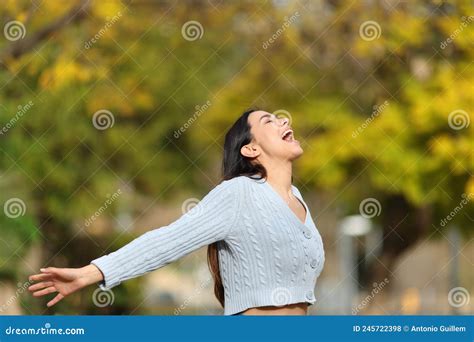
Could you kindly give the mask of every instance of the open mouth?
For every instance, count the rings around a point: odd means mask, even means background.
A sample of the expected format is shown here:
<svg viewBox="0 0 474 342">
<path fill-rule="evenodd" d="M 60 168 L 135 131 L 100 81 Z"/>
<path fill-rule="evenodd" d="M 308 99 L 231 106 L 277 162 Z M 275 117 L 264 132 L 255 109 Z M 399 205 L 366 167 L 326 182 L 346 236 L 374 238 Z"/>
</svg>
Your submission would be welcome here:
<svg viewBox="0 0 474 342">
<path fill-rule="evenodd" d="M 294 139 L 293 130 L 291 129 L 289 129 L 284 132 L 283 132 L 282 136 L 282 140 L 286 141 L 287 142 L 293 142 L 298 141 Z"/>
</svg>

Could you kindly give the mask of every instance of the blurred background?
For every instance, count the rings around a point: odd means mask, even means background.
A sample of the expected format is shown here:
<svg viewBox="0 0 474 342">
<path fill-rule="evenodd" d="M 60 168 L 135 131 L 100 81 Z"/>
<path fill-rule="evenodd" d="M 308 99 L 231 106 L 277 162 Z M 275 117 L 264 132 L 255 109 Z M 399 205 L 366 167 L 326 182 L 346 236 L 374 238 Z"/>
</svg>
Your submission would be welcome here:
<svg viewBox="0 0 474 342">
<path fill-rule="evenodd" d="M 309 314 L 472 314 L 474 282 L 474 123 L 474 5 L 472 1 L 320 0 L 230 1 L 102 1 L 4 0 L 1 7 L 0 68 L 0 240 L 0 314 L 92 314 L 221 315 L 223 311 L 214 296 L 205 247 L 140 278 L 129 280 L 108 292 L 92 287 L 70 296 L 51 308 L 46 308 L 47 298 L 33 298 L 28 292 L 28 276 L 44 266 L 82 267 L 101 255 L 112 252 L 144 232 L 167 225 L 185 213 L 219 182 L 224 133 L 246 108 L 254 106 L 289 118 L 305 153 L 294 163 L 294 184 L 301 190 L 323 239 L 327 262 L 316 286 L 316 304 L 310 307 Z"/>
</svg>

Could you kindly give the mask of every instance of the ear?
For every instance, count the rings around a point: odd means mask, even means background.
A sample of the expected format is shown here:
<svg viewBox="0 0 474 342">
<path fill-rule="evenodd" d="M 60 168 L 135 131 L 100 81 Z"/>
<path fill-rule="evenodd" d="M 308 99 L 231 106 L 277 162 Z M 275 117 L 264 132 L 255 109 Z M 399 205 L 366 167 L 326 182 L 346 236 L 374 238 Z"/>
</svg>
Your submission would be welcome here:
<svg viewBox="0 0 474 342">
<path fill-rule="evenodd" d="M 252 144 L 243 145 L 240 151 L 242 155 L 246 157 L 253 158 L 259 156 L 260 153 L 258 149 Z"/>
</svg>

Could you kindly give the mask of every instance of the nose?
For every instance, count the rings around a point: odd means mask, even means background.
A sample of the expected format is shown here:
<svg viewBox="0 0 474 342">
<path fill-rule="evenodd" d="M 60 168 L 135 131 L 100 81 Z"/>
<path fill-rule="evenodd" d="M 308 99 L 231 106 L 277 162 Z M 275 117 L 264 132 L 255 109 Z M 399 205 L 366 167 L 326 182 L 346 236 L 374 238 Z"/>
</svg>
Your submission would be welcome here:
<svg viewBox="0 0 474 342">
<path fill-rule="evenodd" d="M 282 123 L 281 125 L 284 126 L 286 124 L 288 124 L 289 120 L 287 117 L 284 117 L 280 118 L 280 119 Z"/>
</svg>

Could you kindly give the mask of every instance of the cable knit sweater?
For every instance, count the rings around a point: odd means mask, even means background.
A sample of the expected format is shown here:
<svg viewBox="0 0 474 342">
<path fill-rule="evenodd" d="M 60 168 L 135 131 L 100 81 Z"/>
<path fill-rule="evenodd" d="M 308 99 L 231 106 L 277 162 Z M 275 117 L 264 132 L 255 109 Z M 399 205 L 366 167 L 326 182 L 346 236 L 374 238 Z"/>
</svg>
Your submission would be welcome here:
<svg viewBox="0 0 474 342">
<path fill-rule="evenodd" d="M 95 265 L 102 271 L 105 280 L 99 285 L 104 290 L 112 288 L 125 280 L 139 276 L 162 267 L 206 245 L 217 242 L 220 269 L 225 295 L 224 315 L 232 315 L 253 307 L 266 306 L 281 306 L 294 303 L 305 302 L 312 306 L 316 301 L 314 291 L 317 280 L 324 266 L 325 256 L 321 237 L 312 219 L 310 211 L 296 186 L 292 185 L 293 194 L 299 199 L 306 209 L 306 218 L 304 223 L 299 219 L 284 200 L 265 179 L 259 180 L 254 177 L 240 176 L 223 181 L 214 188 L 195 206 L 175 221 L 165 226 L 147 232 L 116 251 L 91 261 Z"/>
</svg>

